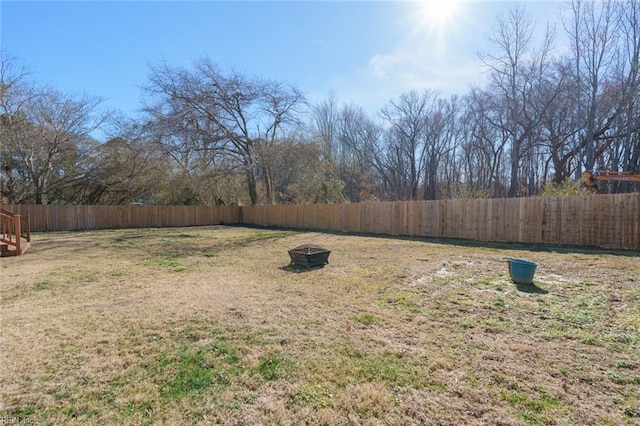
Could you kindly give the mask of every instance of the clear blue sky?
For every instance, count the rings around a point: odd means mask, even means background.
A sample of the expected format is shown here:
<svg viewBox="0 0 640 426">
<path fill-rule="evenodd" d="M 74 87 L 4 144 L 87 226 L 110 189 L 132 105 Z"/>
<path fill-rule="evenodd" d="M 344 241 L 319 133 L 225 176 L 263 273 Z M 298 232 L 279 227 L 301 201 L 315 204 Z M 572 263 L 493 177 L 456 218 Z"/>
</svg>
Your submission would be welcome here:
<svg viewBox="0 0 640 426">
<path fill-rule="evenodd" d="M 164 59 L 170 64 L 189 66 L 192 60 L 207 56 L 223 67 L 231 67 L 244 73 L 296 84 L 312 101 L 333 93 L 340 102 L 355 102 L 372 112 L 409 89 L 435 88 L 445 95 L 466 92 L 468 85 L 482 79 L 477 53 L 487 49 L 485 37 L 499 13 L 508 11 L 516 3 L 476 0 L 459 3 L 457 12 L 445 21 L 427 18 L 430 2 L 368 1 L 200 1 L 188 2 L 166 1 L 38 2 L 1 0 L 0 5 L 1 47 L 9 54 L 20 59 L 31 70 L 33 79 L 67 93 L 85 93 L 105 98 L 105 106 L 135 117 L 140 106 L 141 86 L 145 84 L 150 65 Z M 524 1 L 541 31 L 548 20 L 555 20 L 560 33 L 559 11 L 564 2 L 546 1 Z"/>
</svg>

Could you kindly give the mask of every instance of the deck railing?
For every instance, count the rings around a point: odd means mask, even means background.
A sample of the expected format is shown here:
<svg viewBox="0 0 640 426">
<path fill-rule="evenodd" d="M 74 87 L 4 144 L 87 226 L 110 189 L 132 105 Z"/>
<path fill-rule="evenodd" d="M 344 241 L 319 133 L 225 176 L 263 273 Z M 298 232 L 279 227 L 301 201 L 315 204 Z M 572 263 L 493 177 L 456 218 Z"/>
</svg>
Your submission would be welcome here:
<svg viewBox="0 0 640 426">
<path fill-rule="evenodd" d="M 30 219 L 29 215 L 22 215 L 16 214 L 11 211 L 4 209 L 0 209 L 0 230 L 1 228 L 0 242 L 14 246 L 17 253 L 22 255 L 23 239 L 29 244 L 31 238 L 30 233 Z"/>
</svg>

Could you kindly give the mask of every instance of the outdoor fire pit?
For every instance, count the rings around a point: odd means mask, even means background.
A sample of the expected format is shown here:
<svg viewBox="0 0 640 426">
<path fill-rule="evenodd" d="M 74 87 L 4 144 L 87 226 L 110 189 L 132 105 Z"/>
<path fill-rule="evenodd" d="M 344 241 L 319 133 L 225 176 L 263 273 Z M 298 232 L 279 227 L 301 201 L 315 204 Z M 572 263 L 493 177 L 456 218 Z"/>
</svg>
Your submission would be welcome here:
<svg viewBox="0 0 640 426">
<path fill-rule="evenodd" d="M 305 267 L 313 267 L 328 264 L 328 258 L 330 254 L 330 251 L 322 247 L 315 245 L 308 244 L 299 246 L 288 251 L 289 255 L 291 259 L 291 263 L 297 265 Z"/>
</svg>

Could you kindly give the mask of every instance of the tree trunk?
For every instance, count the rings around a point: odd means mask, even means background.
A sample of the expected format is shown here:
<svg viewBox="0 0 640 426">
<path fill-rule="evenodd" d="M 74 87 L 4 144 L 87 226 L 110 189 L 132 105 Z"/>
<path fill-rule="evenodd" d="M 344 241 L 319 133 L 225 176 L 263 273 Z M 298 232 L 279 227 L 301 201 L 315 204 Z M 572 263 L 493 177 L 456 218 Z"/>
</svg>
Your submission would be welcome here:
<svg viewBox="0 0 640 426">
<path fill-rule="evenodd" d="M 272 205 L 275 204 L 275 195 L 273 177 L 273 173 L 271 167 L 266 164 L 263 168 L 265 191 L 266 204 Z"/>
<path fill-rule="evenodd" d="M 247 171 L 247 179 L 248 191 L 250 199 L 251 205 L 256 205 L 258 200 L 257 189 L 257 184 L 254 169 L 250 167 Z"/>
<path fill-rule="evenodd" d="M 516 197 L 518 193 L 519 185 L 519 170 L 520 148 L 520 140 L 514 136 L 510 159 L 511 166 L 510 175 L 510 185 L 508 195 L 508 197 Z"/>
</svg>

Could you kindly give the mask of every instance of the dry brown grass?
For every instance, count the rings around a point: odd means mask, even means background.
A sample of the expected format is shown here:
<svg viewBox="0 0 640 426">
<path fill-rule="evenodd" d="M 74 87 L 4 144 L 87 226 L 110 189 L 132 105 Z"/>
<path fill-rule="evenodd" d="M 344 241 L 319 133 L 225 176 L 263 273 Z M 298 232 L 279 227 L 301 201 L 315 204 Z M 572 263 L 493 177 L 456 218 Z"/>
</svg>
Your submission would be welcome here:
<svg viewBox="0 0 640 426">
<path fill-rule="evenodd" d="M 522 247 L 466 245 L 419 240 L 221 227 L 37 234 L 27 256 L 2 259 L 1 311 L 0 418 L 62 424 L 101 424 L 208 423 L 231 424 L 638 424 L 640 420 L 640 260 L 638 253 L 618 253 L 526 250 Z M 290 267 L 286 250 L 309 241 L 332 249 L 329 266 L 308 271 Z M 534 287 L 518 287 L 509 281 L 505 257 L 522 257 L 539 263 Z"/>
</svg>

